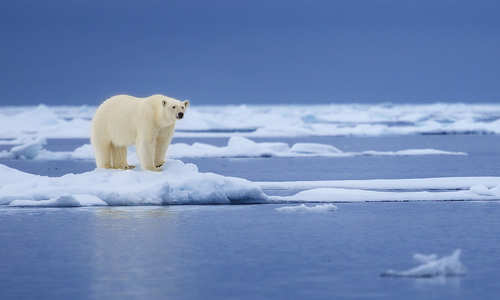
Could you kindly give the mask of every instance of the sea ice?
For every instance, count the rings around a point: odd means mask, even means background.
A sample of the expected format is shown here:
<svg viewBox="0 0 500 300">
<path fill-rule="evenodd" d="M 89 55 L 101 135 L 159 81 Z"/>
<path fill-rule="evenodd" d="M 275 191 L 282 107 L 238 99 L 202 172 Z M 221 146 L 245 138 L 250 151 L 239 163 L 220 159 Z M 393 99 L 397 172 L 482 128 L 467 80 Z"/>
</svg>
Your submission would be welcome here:
<svg viewBox="0 0 500 300">
<path fill-rule="evenodd" d="M 440 134 L 473 133 L 500 133 L 500 105 L 492 104 L 479 104 L 441 103 L 418 105 L 373 104 L 367 105 L 353 104 L 307 105 L 247 105 L 197 106 L 194 102 L 185 118 L 177 124 L 177 136 L 191 137 L 228 136 L 241 135 L 253 137 L 354 135 L 371 136 L 398 134 L 419 134 L 423 133 Z M 41 106 L 9 107 L 0 107 L 0 138 L 15 138 L 26 135 L 43 136 L 49 138 L 85 138 L 89 136 L 91 119 L 96 109 L 94 106 Z"/>
<path fill-rule="evenodd" d="M 290 196 L 271 196 L 270 200 L 280 203 L 299 202 L 299 203 L 308 202 L 384 202 L 407 201 L 462 201 L 485 200 L 500 200 L 500 194 L 490 195 L 482 195 L 469 190 L 461 191 L 433 192 L 427 191 L 411 192 L 388 192 L 353 189 L 328 188 L 320 188 L 302 191 Z"/>
<path fill-rule="evenodd" d="M 228 139 L 228 145 L 219 147 L 213 145 L 201 143 L 194 143 L 191 145 L 183 143 L 174 143 L 169 146 L 167 155 L 172 158 L 193 157 L 223 157 L 227 158 L 236 157 L 341 157 L 364 156 L 377 156 L 381 155 L 386 156 L 431 155 L 468 155 L 463 152 L 455 152 L 432 149 L 412 149 L 396 151 L 373 151 L 351 152 L 344 152 L 331 145 L 314 143 L 296 143 L 290 147 L 287 143 L 275 142 L 256 142 L 244 137 L 235 136 Z M 44 149 L 47 140 L 43 138 L 35 138 L 33 139 L 25 139 L 23 144 L 15 146 L 9 151 L 3 150 L 0 154 L 0 158 L 30 159 L 45 160 L 82 159 L 86 159 L 90 160 L 94 159 L 94 154 L 92 146 L 88 144 L 83 145 L 71 152 L 55 152 Z M 130 162 L 135 163 L 138 161 L 134 147 L 129 147 L 128 153 Z"/>
<path fill-rule="evenodd" d="M 489 194 L 498 195 L 494 187 L 500 186 L 500 177 L 491 177 L 479 176 L 477 177 L 451 177 L 429 178 L 399 179 L 380 179 L 358 180 L 336 180 L 314 181 L 286 181 L 264 182 L 257 182 L 264 190 L 306 190 L 324 188 L 352 189 L 371 190 L 379 191 L 382 190 L 394 191 L 399 190 L 410 191 L 457 190 L 470 190 L 477 194 Z"/>
<path fill-rule="evenodd" d="M 461 250 L 457 249 L 450 255 L 438 259 L 436 254 L 429 255 L 415 254 L 413 259 L 422 264 L 408 270 L 400 271 L 388 270 L 382 273 L 381 276 L 400 277 L 426 277 L 449 276 L 458 276 L 465 275 L 466 269 L 460 260 Z"/>
<path fill-rule="evenodd" d="M 186 164 L 177 160 L 168 160 L 162 172 L 141 171 L 139 167 L 133 170 L 113 170 L 101 169 L 79 174 L 69 174 L 59 177 L 51 177 L 29 174 L 0 164 L 0 205 L 23 206 L 83 206 L 106 205 L 158 205 L 181 204 L 228 204 L 251 203 L 315 203 L 393 201 L 449 201 L 472 200 L 500 200 L 500 177 L 472 177 L 454 178 L 376 180 L 309 182 L 299 182 L 299 186 L 307 189 L 301 190 L 293 190 L 298 186 L 291 183 L 287 184 L 271 182 L 251 182 L 242 178 L 228 177 L 212 173 L 200 173 L 195 164 Z M 288 187 L 293 194 L 289 196 L 269 196 L 264 193 L 270 188 L 277 185 L 282 188 Z M 324 206 L 312 207 L 304 205 L 290 209 L 307 210 L 324 210 L 334 206 Z M 449 191 L 441 189 L 452 186 L 462 188 L 457 190 Z M 424 191 L 410 191 L 417 186 Z M 350 188 L 334 188 L 333 186 L 350 186 Z M 386 187 L 391 191 L 380 191 Z M 411 190 L 400 189 L 405 187 Z"/>
<path fill-rule="evenodd" d="M 90 172 L 79 174 L 68 174 L 61 177 L 49 177 L 30 174 L 0 165 L 0 205 L 27 206 L 79 206 L 102 205 L 155 205 L 178 204 L 220 204 L 243 203 L 261 203 L 266 201 L 267 197 L 258 185 L 242 178 L 226 177 L 212 173 L 200 173 L 195 165 L 175 160 L 169 160 L 165 165 L 163 172 L 155 172 L 138 170 L 113 170 L 97 169 Z"/>
</svg>

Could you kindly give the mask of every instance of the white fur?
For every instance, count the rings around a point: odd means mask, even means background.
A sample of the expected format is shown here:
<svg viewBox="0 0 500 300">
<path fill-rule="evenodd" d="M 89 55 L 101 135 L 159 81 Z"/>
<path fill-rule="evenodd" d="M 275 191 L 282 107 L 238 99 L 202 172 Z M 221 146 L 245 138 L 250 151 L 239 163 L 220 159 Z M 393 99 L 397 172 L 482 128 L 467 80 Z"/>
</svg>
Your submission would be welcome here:
<svg viewBox="0 0 500 300">
<path fill-rule="evenodd" d="M 144 98 L 139 98 L 127 95 L 117 95 L 106 100 L 99 106 L 92 121 L 91 142 L 94 148 L 97 168 L 108 168 L 127 169 L 133 167 L 127 164 L 127 146 L 135 144 L 142 169 L 159 171 L 165 160 L 165 154 L 173 136 L 177 117 L 180 112 L 184 113 L 189 105 L 189 101 L 181 101 L 162 95 L 155 95 Z"/>
</svg>

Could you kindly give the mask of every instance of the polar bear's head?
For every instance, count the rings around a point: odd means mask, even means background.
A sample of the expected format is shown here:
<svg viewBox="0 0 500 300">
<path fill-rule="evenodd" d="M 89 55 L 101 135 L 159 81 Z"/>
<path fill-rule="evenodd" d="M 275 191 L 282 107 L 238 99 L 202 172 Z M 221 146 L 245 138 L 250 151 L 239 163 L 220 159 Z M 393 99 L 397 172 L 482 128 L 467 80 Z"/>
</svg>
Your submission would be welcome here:
<svg viewBox="0 0 500 300">
<path fill-rule="evenodd" d="M 157 98 L 159 103 L 160 109 L 159 108 L 160 113 L 160 117 L 163 124 L 167 124 L 169 125 L 175 123 L 175 121 L 183 118 L 186 111 L 189 106 L 189 100 L 180 101 L 176 99 L 165 96 L 161 96 Z"/>
</svg>

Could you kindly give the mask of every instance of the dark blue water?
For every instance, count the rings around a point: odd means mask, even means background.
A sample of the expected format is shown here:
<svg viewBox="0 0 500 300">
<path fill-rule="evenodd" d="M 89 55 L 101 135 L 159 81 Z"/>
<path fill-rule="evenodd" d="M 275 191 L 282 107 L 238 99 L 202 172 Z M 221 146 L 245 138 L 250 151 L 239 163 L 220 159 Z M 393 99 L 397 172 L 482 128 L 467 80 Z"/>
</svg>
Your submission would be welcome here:
<svg viewBox="0 0 500 300">
<path fill-rule="evenodd" d="M 374 203 L 338 204 L 339 210 L 327 213 L 284 213 L 276 211 L 277 205 L 71 208 L 45 208 L 27 209 L 0 207 L 0 299 L 267 299 L 496 299 L 500 293 L 500 218 L 500 202 L 407 202 L 403 203 Z M 468 156 L 372 157 L 333 158 L 184 159 L 197 164 L 201 170 L 259 180 L 298 180 L 384 178 L 403 178 L 437 176 L 468 176 L 485 175 L 500 176 L 499 153 L 500 139 L 496 136 L 413 136 L 407 137 L 363 138 L 334 137 L 299 139 L 279 139 L 292 143 L 302 141 L 330 143 L 345 151 L 380 150 L 394 150 L 412 148 L 436 148 L 444 150 L 469 152 Z M 388 269 L 402 270 L 416 266 L 411 257 L 414 252 L 448 255 L 457 247 L 463 250 L 462 261 L 469 271 L 464 277 L 430 279 L 384 278 L 379 274 Z M 28 172 L 56 176 L 70 172 L 78 173 L 93 169 L 93 163 L 85 161 L 39 161 L 1 160 L 0 162 Z M 49 150 L 70 151 L 88 140 L 49 140 Z M 221 145 L 227 142 L 223 139 L 196 140 Z M 193 140 L 177 139 L 173 142 L 188 142 Z"/>
<path fill-rule="evenodd" d="M 0 234 L 2 245 L 0 260 L 0 299 L 338 299 L 497 299 L 500 289 L 498 282 L 500 262 L 500 234 L 500 203 L 442 202 L 438 203 L 394 203 L 338 204 L 338 211 L 322 214 L 281 213 L 275 210 L 278 205 L 108 208 L 44 209 L 0 209 Z M 462 261 L 469 270 L 465 277 L 430 279 L 387 278 L 378 275 L 387 269 L 406 269 L 414 266 L 411 257 L 414 252 L 448 254 L 457 247 L 463 250 Z"/>
</svg>

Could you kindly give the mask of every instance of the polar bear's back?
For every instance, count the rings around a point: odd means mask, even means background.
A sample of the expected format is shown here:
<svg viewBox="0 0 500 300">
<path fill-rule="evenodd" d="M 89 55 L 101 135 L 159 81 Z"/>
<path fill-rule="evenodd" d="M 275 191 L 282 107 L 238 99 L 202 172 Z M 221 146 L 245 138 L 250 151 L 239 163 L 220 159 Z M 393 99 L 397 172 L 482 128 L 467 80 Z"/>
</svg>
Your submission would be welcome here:
<svg viewBox="0 0 500 300">
<path fill-rule="evenodd" d="M 97 142 L 110 141 L 114 144 L 120 146 L 126 146 L 135 143 L 137 132 L 137 119 L 141 114 L 141 105 L 146 100 L 127 95 L 118 95 L 110 98 L 103 102 L 98 108 L 92 122 L 92 133 L 91 135 L 92 143 Z M 102 141 L 97 141 L 98 138 Z"/>
</svg>

